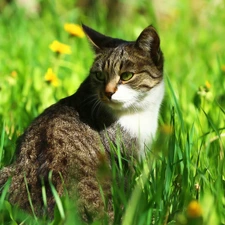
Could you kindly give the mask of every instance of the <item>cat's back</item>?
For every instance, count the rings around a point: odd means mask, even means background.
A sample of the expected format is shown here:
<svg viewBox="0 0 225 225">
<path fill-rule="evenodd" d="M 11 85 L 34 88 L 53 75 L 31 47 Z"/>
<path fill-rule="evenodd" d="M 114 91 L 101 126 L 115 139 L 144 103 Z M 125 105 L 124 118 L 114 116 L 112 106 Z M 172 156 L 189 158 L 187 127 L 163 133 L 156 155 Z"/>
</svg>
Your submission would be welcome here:
<svg viewBox="0 0 225 225">
<path fill-rule="evenodd" d="M 95 175 L 102 149 L 98 132 L 93 129 L 88 125 L 80 121 L 79 115 L 74 107 L 69 106 L 61 101 L 46 109 L 40 116 L 38 116 L 19 139 L 17 149 L 18 156 L 16 162 L 9 168 L 5 168 L 5 173 L 11 173 L 12 180 L 9 192 L 11 202 L 18 204 L 23 208 L 29 209 L 29 201 L 27 198 L 27 188 L 24 184 L 29 183 L 29 192 L 34 202 L 35 211 L 38 212 L 41 204 L 42 195 L 40 186 L 48 183 L 50 170 L 53 174 L 52 181 L 60 196 L 63 194 L 65 187 L 73 190 L 69 194 L 73 195 L 75 188 L 68 188 L 83 182 L 83 179 L 87 180 L 87 177 L 95 177 Z M 48 204 L 51 212 L 54 205 L 54 199 L 47 189 Z M 7 171 L 11 168 L 11 172 Z"/>
<path fill-rule="evenodd" d="M 98 151 L 100 147 L 100 140 L 98 132 L 93 129 L 88 125 L 80 120 L 79 115 L 75 108 L 64 103 L 67 101 L 59 101 L 59 102 L 51 106 L 44 111 L 41 115 L 37 117 L 34 121 L 20 138 L 18 144 L 19 159 L 25 158 L 25 164 L 28 159 L 36 161 L 41 165 L 41 161 L 49 161 L 49 166 L 54 168 L 54 162 L 59 164 L 58 159 L 63 165 L 63 163 L 67 164 L 70 159 L 74 163 L 75 158 L 79 158 L 80 155 L 89 154 L 94 156 Z"/>
</svg>

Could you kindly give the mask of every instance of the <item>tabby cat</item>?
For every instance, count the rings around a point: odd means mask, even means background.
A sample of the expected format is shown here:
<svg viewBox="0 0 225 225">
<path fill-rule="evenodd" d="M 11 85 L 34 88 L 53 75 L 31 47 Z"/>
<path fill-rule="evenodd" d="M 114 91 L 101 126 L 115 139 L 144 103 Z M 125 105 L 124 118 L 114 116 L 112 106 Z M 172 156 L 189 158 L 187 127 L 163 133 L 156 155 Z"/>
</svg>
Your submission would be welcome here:
<svg viewBox="0 0 225 225">
<path fill-rule="evenodd" d="M 102 162 L 110 168 L 111 158 L 111 144 L 120 145 L 121 153 L 125 158 L 133 157 L 142 158 L 156 133 L 158 116 L 164 93 L 163 70 L 163 55 L 160 49 L 160 39 L 154 28 L 150 25 L 142 31 L 136 41 L 126 41 L 106 36 L 84 25 L 83 29 L 95 52 L 95 58 L 92 66 L 89 75 L 74 94 L 61 100 L 47 109 L 37 117 L 18 140 L 17 149 L 17 160 L 11 165 L 0 170 L 0 187 L 10 178 L 12 178 L 8 194 L 8 199 L 12 204 L 16 204 L 27 211 L 31 211 L 28 192 L 31 198 L 35 213 L 39 215 L 43 214 L 43 202 L 42 187 L 45 187 L 47 198 L 47 206 L 48 214 L 52 215 L 55 202 L 49 180 L 50 170 L 52 174 L 51 182 L 61 197 L 67 189 L 68 195 L 73 199 L 77 199 L 78 208 L 82 218 L 87 221 L 87 214 L 97 217 L 101 217 L 105 211 L 113 216 L 111 203 L 106 211 L 99 190 L 99 184 L 110 203 L 110 176 L 106 179 L 99 179 L 98 175 Z"/>
</svg>

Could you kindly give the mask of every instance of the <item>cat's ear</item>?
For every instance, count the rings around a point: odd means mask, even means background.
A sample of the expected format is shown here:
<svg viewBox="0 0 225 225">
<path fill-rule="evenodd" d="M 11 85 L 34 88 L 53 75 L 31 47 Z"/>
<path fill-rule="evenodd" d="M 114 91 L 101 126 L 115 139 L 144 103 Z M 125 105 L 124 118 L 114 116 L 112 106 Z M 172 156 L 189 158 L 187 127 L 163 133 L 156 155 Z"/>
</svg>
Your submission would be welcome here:
<svg viewBox="0 0 225 225">
<path fill-rule="evenodd" d="M 145 51 L 150 53 L 151 56 L 154 62 L 156 63 L 161 60 L 159 59 L 162 57 L 162 53 L 160 49 L 160 39 L 155 29 L 151 24 L 150 26 L 149 26 L 143 30 L 137 39 L 135 45 Z"/>
<path fill-rule="evenodd" d="M 90 42 L 91 43 L 93 48 L 96 53 L 100 51 L 105 48 L 114 48 L 118 46 L 120 44 L 126 42 L 124 41 L 123 40 L 109 37 L 102 34 L 83 24 L 82 25 L 83 29 Z"/>
</svg>

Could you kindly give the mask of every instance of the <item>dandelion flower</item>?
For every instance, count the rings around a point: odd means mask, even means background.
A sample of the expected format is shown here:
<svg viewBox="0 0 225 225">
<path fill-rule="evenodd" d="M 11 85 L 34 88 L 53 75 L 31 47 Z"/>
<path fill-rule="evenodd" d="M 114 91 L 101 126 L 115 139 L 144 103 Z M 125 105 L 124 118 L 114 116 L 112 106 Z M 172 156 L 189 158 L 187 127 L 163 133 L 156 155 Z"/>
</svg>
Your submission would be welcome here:
<svg viewBox="0 0 225 225">
<path fill-rule="evenodd" d="M 73 36 L 74 36 L 78 37 L 83 38 L 85 35 L 83 31 L 82 27 L 76 24 L 70 23 L 66 23 L 64 26 L 65 31 L 72 35 Z"/>
<path fill-rule="evenodd" d="M 205 83 L 205 87 L 208 89 L 210 89 L 211 85 L 209 81 L 206 81 Z"/>
<path fill-rule="evenodd" d="M 187 210 L 187 213 L 188 217 L 193 218 L 197 218 L 202 216 L 202 209 L 199 203 L 197 202 L 199 201 L 193 200 L 189 203 Z"/>
<path fill-rule="evenodd" d="M 52 51 L 57 53 L 60 54 L 71 54 L 71 50 L 70 46 L 62 43 L 56 40 L 54 40 L 50 45 L 49 47 Z"/>
<path fill-rule="evenodd" d="M 54 86 L 56 87 L 59 86 L 59 80 L 55 73 L 53 72 L 52 68 L 48 68 L 48 69 L 45 75 L 45 81 L 49 82 L 50 83 Z"/>
</svg>

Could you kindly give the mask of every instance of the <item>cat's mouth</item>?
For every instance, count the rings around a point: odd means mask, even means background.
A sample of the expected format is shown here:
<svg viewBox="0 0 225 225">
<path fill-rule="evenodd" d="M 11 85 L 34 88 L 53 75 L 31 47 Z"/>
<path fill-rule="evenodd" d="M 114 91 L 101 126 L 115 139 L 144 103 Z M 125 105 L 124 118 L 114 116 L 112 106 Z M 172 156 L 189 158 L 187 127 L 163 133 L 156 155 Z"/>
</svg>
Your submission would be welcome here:
<svg viewBox="0 0 225 225">
<path fill-rule="evenodd" d="M 109 99 L 109 97 L 105 95 L 103 95 L 100 97 L 101 101 L 102 102 L 107 106 L 114 110 L 121 110 L 123 107 L 123 103 L 117 100 L 113 99 L 112 95 Z"/>
<path fill-rule="evenodd" d="M 111 99 L 103 98 L 101 99 L 103 103 L 108 105 L 111 106 L 119 106 L 120 105 L 121 107 L 122 104 L 123 103 L 117 100 Z"/>
</svg>

